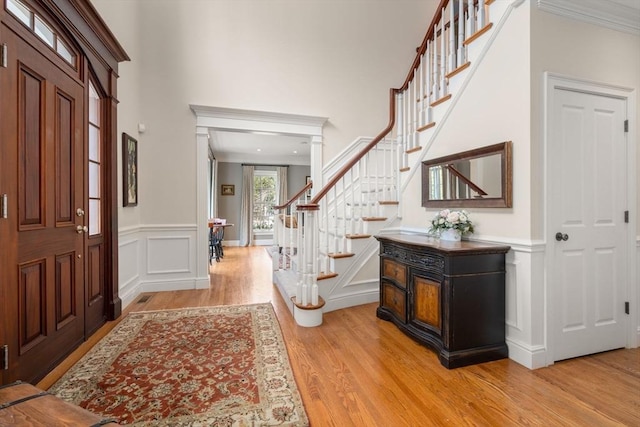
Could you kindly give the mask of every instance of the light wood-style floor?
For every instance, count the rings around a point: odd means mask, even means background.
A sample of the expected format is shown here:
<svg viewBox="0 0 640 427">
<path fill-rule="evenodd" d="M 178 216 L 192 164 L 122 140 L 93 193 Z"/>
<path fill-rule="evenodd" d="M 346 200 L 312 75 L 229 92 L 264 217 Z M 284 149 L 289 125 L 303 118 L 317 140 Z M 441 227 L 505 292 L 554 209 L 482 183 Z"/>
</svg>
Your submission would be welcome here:
<svg viewBox="0 0 640 427">
<path fill-rule="evenodd" d="M 211 266 L 211 287 L 207 290 L 154 293 L 146 303 L 133 302 L 124 312 L 188 307 L 272 302 L 279 320 L 296 380 L 312 426 L 532 426 L 640 426 L 640 349 L 620 350 L 559 362 L 552 366 L 532 371 L 508 359 L 452 370 L 442 367 L 433 352 L 405 336 L 393 325 L 375 317 L 376 303 L 325 313 L 323 326 L 313 328 L 297 327 L 271 279 L 270 259 L 263 247 L 241 248 L 225 248 L 225 258 Z M 52 384 L 101 337 L 117 324 L 111 321 L 37 386 L 46 389 Z"/>
</svg>

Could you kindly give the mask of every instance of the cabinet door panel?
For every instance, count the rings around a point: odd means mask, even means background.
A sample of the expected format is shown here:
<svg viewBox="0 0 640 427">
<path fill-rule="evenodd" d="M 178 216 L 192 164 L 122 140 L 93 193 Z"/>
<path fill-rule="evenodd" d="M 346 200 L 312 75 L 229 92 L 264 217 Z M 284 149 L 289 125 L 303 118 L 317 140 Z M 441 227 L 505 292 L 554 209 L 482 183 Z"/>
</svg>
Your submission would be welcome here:
<svg viewBox="0 0 640 427">
<path fill-rule="evenodd" d="M 439 334 L 440 336 L 442 327 L 441 312 L 441 286 L 439 282 L 418 276 L 413 276 L 413 283 L 412 322 L 422 328 L 426 328 Z"/>
<path fill-rule="evenodd" d="M 397 318 L 403 322 L 406 322 L 407 318 L 406 311 L 406 294 L 404 291 L 389 283 L 383 282 L 381 283 L 382 289 L 382 297 L 381 306 L 390 310 Z"/>
</svg>

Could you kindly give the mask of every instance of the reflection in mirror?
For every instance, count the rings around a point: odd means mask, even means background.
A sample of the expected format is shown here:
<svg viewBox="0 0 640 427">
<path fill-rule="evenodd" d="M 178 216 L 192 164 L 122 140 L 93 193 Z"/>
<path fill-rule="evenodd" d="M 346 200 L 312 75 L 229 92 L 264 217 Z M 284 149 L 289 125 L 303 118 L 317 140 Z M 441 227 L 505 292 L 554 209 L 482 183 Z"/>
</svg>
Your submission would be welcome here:
<svg viewBox="0 0 640 427">
<path fill-rule="evenodd" d="M 423 178 L 423 207 L 511 207 L 511 141 L 502 143 L 423 162 L 422 172 Z"/>
</svg>

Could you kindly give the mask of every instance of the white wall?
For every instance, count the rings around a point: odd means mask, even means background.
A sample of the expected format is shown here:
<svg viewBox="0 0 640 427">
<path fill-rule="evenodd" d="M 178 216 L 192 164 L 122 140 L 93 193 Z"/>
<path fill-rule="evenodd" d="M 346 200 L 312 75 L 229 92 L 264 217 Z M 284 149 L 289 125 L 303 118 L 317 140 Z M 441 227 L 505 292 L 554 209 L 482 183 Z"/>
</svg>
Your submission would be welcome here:
<svg viewBox="0 0 640 427">
<path fill-rule="evenodd" d="M 519 7 L 513 11 L 509 19 L 473 75 L 463 93 L 452 92 L 452 97 L 459 97 L 442 128 L 437 128 L 434 142 L 426 140 L 432 133 L 421 134 L 421 146 L 432 144 L 426 158 L 430 159 L 506 141 L 513 141 L 513 207 L 497 209 L 469 209 L 476 229 L 476 237 L 484 238 L 496 236 L 524 241 L 531 239 L 531 220 L 529 196 L 531 183 L 530 172 L 530 78 L 528 29 L 529 25 L 529 13 L 527 7 Z M 436 210 L 421 207 L 422 180 L 420 171 L 416 170 L 403 196 L 403 226 L 418 230 L 427 230 Z M 505 65 L 505 57 L 510 59 Z"/>
<path fill-rule="evenodd" d="M 543 72 L 548 71 L 577 79 L 630 88 L 640 89 L 640 36 L 585 23 L 541 11 L 532 3 L 531 68 L 532 77 L 531 94 L 533 103 L 532 116 L 532 139 L 534 143 L 532 158 L 541 158 L 543 137 L 542 133 L 543 101 Z M 532 205 L 534 222 L 534 235 L 542 237 L 542 186 L 537 186 L 538 191 L 533 192 Z M 640 97 L 636 96 L 635 119 L 636 127 L 640 120 Z M 541 160 L 533 173 L 540 176 L 543 174 Z M 636 198 L 635 212 L 640 211 L 640 198 Z M 636 170 L 640 160 L 640 150 L 636 150 Z M 640 188 L 640 174 L 636 174 L 637 188 Z M 631 142 L 637 146 L 637 140 Z"/>
<path fill-rule="evenodd" d="M 126 305 L 147 283 L 158 283 L 155 270 L 149 266 L 156 262 L 146 256 L 152 238 L 183 232 L 190 237 L 186 247 L 191 251 L 200 246 L 200 236 L 192 234 L 196 221 L 196 149 L 195 118 L 188 106 L 192 104 L 329 117 L 322 151 L 327 160 L 360 135 L 375 135 L 387 125 L 388 90 L 401 84 L 433 16 L 439 0 L 361 0 L 339 1 L 315 0 L 215 0 L 91 0 L 133 61 L 120 65 L 118 120 L 118 130 L 136 137 L 139 142 L 139 206 L 119 210 L 121 235 L 120 274 L 121 294 Z M 186 263 L 179 279 L 176 274 L 165 278 L 182 286 L 184 281 L 205 285 L 201 267 Z M 145 123 L 147 131 L 141 135 L 137 133 L 137 123 Z"/>
<path fill-rule="evenodd" d="M 304 1 L 288 0 L 263 1 L 131 0 L 96 0 L 95 5 L 118 37 L 129 38 L 129 32 L 137 26 L 139 51 L 130 53 L 135 70 L 141 75 L 136 89 L 141 95 L 140 108 L 122 101 L 119 107 L 120 117 L 137 116 L 148 128 L 139 141 L 149 150 L 140 152 L 140 199 L 141 223 L 195 222 L 195 174 L 183 172 L 194 170 L 194 137 L 195 119 L 188 106 L 195 104 L 323 116 L 330 117 L 325 132 L 324 156 L 330 158 L 359 134 L 377 134 L 387 124 L 388 87 L 400 85 L 427 28 L 437 1 L 411 0 Z M 125 26 L 118 21 L 137 8 L 137 22 Z M 121 80 L 127 79 L 123 70 Z"/>
</svg>

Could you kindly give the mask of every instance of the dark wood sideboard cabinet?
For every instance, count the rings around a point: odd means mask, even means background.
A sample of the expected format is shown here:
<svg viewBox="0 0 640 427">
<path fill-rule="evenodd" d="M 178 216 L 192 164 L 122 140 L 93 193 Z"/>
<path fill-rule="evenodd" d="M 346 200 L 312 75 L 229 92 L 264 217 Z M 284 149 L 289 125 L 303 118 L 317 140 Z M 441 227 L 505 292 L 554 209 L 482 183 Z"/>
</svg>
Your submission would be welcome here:
<svg viewBox="0 0 640 427">
<path fill-rule="evenodd" d="M 475 242 L 446 242 L 422 236 L 396 234 L 375 236 L 380 243 L 380 304 L 377 310 L 377 317 L 393 322 L 399 329 L 419 342 L 435 350 L 442 365 L 450 369 L 473 364 L 505 358 L 508 354 L 505 338 L 505 255 L 511 247 Z"/>
</svg>

